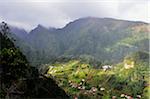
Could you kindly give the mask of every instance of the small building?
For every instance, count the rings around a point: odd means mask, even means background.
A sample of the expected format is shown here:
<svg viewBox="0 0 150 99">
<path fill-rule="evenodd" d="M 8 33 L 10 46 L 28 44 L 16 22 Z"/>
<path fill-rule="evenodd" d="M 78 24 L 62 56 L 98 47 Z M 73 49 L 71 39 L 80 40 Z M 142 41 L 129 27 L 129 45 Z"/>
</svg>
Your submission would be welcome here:
<svg viewBox="0 0 150 99">
<path fill-rule="evenodd" d="M 109 65 L 106 65 L 102 66 L 102 68 L 104 71 L 108 70 L 112 68 L 113 67 Z"/>
</svg>

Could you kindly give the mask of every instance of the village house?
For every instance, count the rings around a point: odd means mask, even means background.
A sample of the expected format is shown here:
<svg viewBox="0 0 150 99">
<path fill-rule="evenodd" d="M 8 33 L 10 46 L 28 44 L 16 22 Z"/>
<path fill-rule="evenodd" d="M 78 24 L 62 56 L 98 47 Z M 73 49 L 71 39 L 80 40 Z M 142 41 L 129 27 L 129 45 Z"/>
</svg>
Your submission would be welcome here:
<svg viewBox="0 0 150 99">
<path fill-rule="evenodd" d="M 102 68 L 104 71 L 109 70 L 113 67 L 109 65 L 105 65 L 103 66 L 102 67 Z"/>
</svg>

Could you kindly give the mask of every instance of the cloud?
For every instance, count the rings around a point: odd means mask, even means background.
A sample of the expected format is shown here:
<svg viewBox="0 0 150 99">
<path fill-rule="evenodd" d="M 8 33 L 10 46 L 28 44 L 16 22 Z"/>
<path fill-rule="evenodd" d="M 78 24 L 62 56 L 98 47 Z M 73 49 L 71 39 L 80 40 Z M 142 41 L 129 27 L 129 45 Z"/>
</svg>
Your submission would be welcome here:
<svg viewBox="0 0 150 99">
<path fill-rule="evenodd" d="M 129 1 L 131 2 L 120 2 L 118 9 L 118 15 L 120 15 L 120 18 L 125 19 L 137 21 L 142 21 L 149 22 L 148 19 L 148 9 L 149 11 L 148 6 L 148 1 L 146 0 L 142 0 L 144 1 L 140 0 L 137 2 L 134 0 Z"/>
<path fill-rule="evenodd" d="M 12 25 L 23 27 L 28 30 L 29 30 L 35 27 L 39 24 L 41 24 L 47 27 L 51 26 L 52 27 L 61 27 L 65 26 L 68 22 L 72 21 L 78 18 L 90 16 L 99 17 L 109 17 L 121 19 L 138 21 L 142 21 L 149 22 L 148 17 L 148 0 L 100 0 L 51 0 L 2 0 L 4 1 L 0 1 L 0 7 L 1 5 L 0 14 L 0 20 L 3 20 Z"/>
<path fill-rule="evenodd" d="M 30 29 L 34 27 L 38 24 L 41 24 L 45 26 L 52 26 L 59 27 L 63 25 L 64 25 L 65 21 L 70 21 L 67 16 L 63 13 L 59 11 L 60 10 L 56 8 L 52 5 L 54 4 L 49 4 L 49 5 L 42 3 L 43 4 L 38 3 L 34 4 L 35 3 L 11 3 L 13 4 L 8 4 L 2 5 L 3 11 L 1 8 L 0 11 L 0 15 L 2 18 L 2 19 L 11 24 L 16 25 L 19 23 L 22 23 L 22 25 L 20 24 L 23 28 L 26 23 L 27 26 L 25 27 L 30 27 Z"/>
</svg>

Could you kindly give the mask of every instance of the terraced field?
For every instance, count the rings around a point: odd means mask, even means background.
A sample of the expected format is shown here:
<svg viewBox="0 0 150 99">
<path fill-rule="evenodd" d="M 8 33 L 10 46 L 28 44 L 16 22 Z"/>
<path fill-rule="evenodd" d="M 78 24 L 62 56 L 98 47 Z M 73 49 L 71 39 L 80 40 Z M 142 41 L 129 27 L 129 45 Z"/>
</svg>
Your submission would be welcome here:
<svg viewBox="0 0 150 99">
<path fill-rule="evenodd" d="M 137 63 L 135 64 L 133 68 L 126 69 L 123 62 L 112 66 L 112 68 L 110 69 L 105 70 L 101 68 L 100 69 L 96 69 L 92 66 L 79 60 L 71 60 L 71 61 L 60 63 L 59 62 L 51 65 L 47 73 L 47 76 L 51 77 L 57 81 L 58 85 L 64 89 L 72 98 L 79 97 L 77 98 L 88 99 L 109 99 L 113 98 L 114 99 L 118 98 L 131 99 L 135 98 L 136 99 L 142 98 L 145 99 L 148 95 L 148 94 L 150 87 L 145 85 L 148 84 L 148 74 L 149 76 L 148 68 L 148 64 L 143 62 Z"/>
</svg>

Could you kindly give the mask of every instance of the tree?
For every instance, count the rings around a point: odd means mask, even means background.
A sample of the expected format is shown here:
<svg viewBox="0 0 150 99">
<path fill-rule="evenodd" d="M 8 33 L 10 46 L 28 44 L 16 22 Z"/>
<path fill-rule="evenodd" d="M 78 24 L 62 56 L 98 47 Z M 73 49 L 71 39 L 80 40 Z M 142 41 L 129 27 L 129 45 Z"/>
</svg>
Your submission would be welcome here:
<svg viewBox="0 0 150 99">
<path fill-rule="evenodd" d="M 66 98 L 68 97 L 64 91 L 60 88 L 57 85 L 53 79 L 44 77 L 45 76 L 39 77 L 39 75 L 40 75 L 38 71 L 35 67 L 31 67 L 28 62 L 26 58 L 18 48 L 16 48 L 14 44 L 8 35 L 10 34 L 9 28 L 5 22 L 2 22 L 0 25 L 0 42 L 1 46 L 0 53 L 0 84 L 1 82 L 0 91 L 0 97 L 2 98 L 6 98 L 7 95 L 8 97 L 9 98 L 14 99 L 16 96 L 18 99 L 23 98 L 40 98 L 38 97 L 45 98 L 56 98 L 60 97 L 62 98 Z"/>
</svg>

